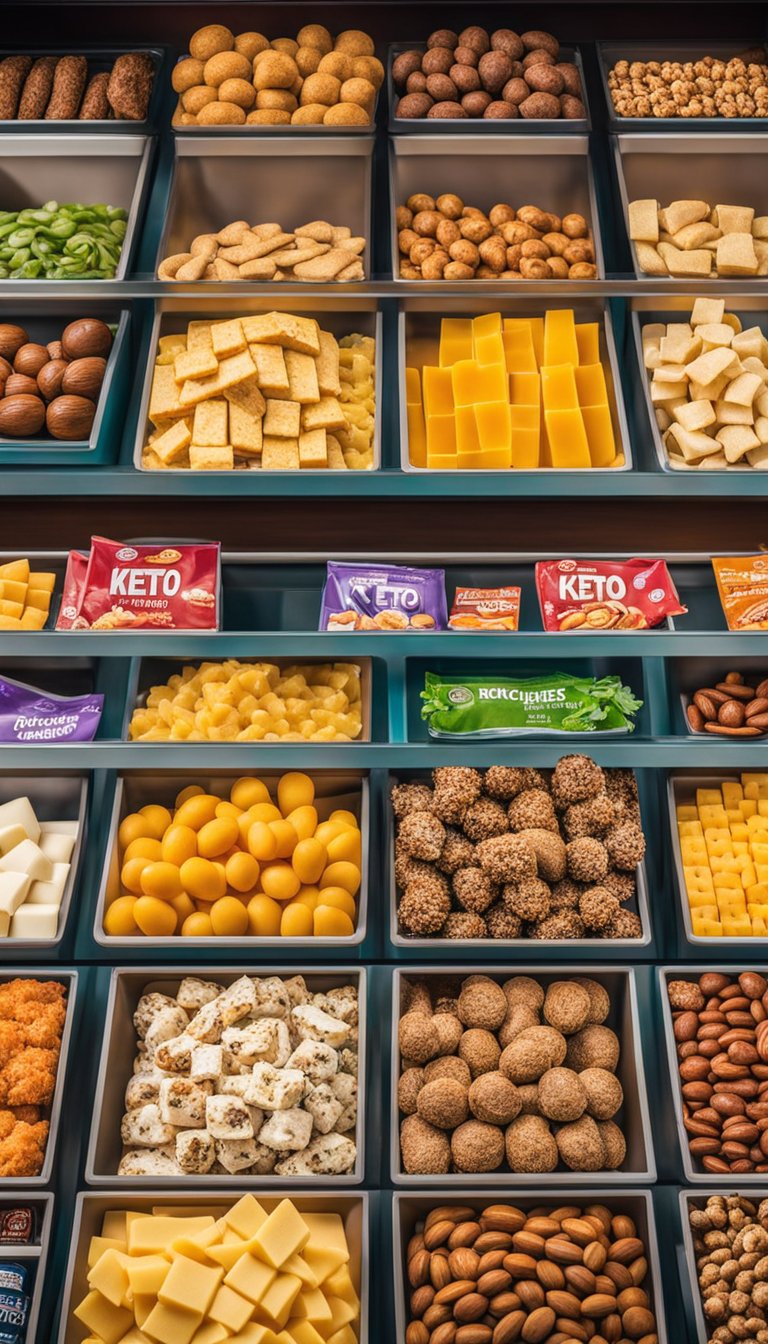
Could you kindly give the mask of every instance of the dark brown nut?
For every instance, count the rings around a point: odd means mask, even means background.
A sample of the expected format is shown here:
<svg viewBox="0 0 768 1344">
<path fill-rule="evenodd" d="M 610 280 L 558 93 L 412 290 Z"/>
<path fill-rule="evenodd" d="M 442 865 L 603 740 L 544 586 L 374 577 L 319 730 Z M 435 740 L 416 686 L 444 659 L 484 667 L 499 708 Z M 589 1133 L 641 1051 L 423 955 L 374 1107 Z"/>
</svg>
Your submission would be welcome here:
<svg viewBox="0 0 768 1344">
<path fill-rule="evenodd" d="M 444 102 L 454 102 L 458 100 L 459 92 L 454 82 L 445 74 L 430 74 L 427 78 L 427 92 L 437 103 Z"/>
<path fill-rule="evenodd" d="M 566 214 L 562 219 L 561 231 L 569 238 L 573 240 L 585 238 L 589 233 L 588 225 L 585 219 L 582 215 L 576 213 Z"/>
<path fill-rule="evenodd" d="M 40 431 L 45 421 L 45 407 L 43 402 L 38 396 L 24 395 L 17 395 L 0 399 L 0 437 L 19 438 L 35 434 Z"/>
<path fill-rule="evenodd" d="M 13 373 L 13 366 L 9 361 L 0 356 L 0 382 L 4 383 Z"/>
<path fill-rule="evenodd" d="M 467 117 L 467 113 L 463 108 L 460 103 L 452 101 L 443 101 L 432 106 L 427 114 L 428 118 L 433 119 L 463 119 Z"/>
<path fill-rule="evenodd" d="M 539 50 L 545 50 L 556 60 L 559 54 L 560 44 L 556 37 L 546 31 L 538 30 L 529 30 L 521 34 L 521 40 L 526 51 Z"/>
<path fill-rule="evenodd" d="M 422 59 L 421 70 L 427 76 L 434 74 L 447 74 L 454 63 L 454 57 L 452 49 L 445 47 L 434 47 L 427 50 Z"/>
<path fill-rule="evenodd" d="M 25 329 L 15 324 L 7 323 L 0 323 L 0 356 L 12 362 L 17 352 L 29 340 Z"/>
<path fill-rule="evenodd" d="M 82 121 L 107 120 L 110 115 L 110 107 L 108 92 L 112 72 L 104 71 L 92 75 L 86 87 L 79 113 L 78 119 Z M 200 63 L 194 61 L 190 63 L 197 67 Z M 199 82 L 202 83 L 202 68 Z"/>
<path fill-rule="evenodd" d="M 5 393 L 6 397 L 18 395 L 27 395 L 35 397 L 39 395 L 39 388 L 35 377 L 31 377 L 25 374 L 17 373 L 13 373 L 7 379 L 5 385 Z"/>
<path fill-rule="evenodd" d="M 755 694 L 757 698 L 768 698 L 768 677 L 760 682 L 756 689 Z"/>
<path fill-rule="evenodd" d="M 679 1074 L 682 1080 L 686 1082 L 701 1080 L 707 1078 L 710 1068 L 710 1062 L 705 1058 L 699 1055 L 693 1055 L 682 1062 L 679 1067 Z"/>
<path fill-rule="evenodd" d="M 411 50 L 400 54 L 395 58 L 392 68 L 392 75 L 395 85 L 399 87 L 404 85 L 409 75 L 415 71 L 421 71 L 423 53 L 416 50 Z"/>
<path fill-rule="evenodd" d="M 521 60 L 525 52 L 525 46 L 520 36 L 512 30 L 500 28 L 491 33 L 491 49 L 503 52 L 513 61 Z"/>
<path fill-rule="evenodd" d="M 67 395 L 58 397 L 48 405 L 46 413 L 46 425 L 49 432 L 56 439 L 75 441 L 88 439 L 96 412 L 96 406 L 92 400 L 77 395 Z"/>
<path fill-rule="evenodd" d="M 563 119 L 574 120 L 582 120 L 586 119 L 586 108 L 584 104 L 580 99 L 568 94 L 560 94 L 560 105 L 561 115 Z"/>
<path fill-rule="evenodd" d="M 699 987 L 703 995 L 708 996 L 715 996 L 726 990 L 731 983 L 730 978 L 718 972 L 705 972 L 699 979 Z"/>
<path fill-rule="evenodd" d="M 564 90 L 564 83 L 562 77 L 554 65 L 546 64 L 531 64 L 525 68 L 525 81 L 533 92 L 541 92 L 550 94 L 558 97 Z"/>
<path fill-rule="evenodd" d="M 764 714 L 754 715 L 742 729 L 738 730 L 741 734 L 749 735 L 751 730 L 757 729 L 760 734 L 768 729 L 768 713 Z"/>
<path fill-rule="evenodd" d="M 5 58 L 0 64 L 0 120 L 12 120 L 16 117 L 19 100 L 26 79 L 33 66 L 32 56 L 27 55 L 13 55 Z"/>
<path fill-rule="evenodd" d="M 558 62 L 554 68 L 561 76 L 565 93 L 579 99 L 582 94 L 581 82 L 578 68 L 575 64 L 564 62 Z"/>
<path fill-rule="evenodd" d="M 764 714 L 768 712 L 768 698 L 762 697 L 756 697 L 746 705 L 745 714 L 748 721 L 755 715 L 760 714 Z"/>
<path fill-rule="evenodd" d="M 397 229 L 400 230 L 406 229 L 411 227 L 413 218 L 413 212 L 409 210 L 406 206 L 399 206 L 396 210 L 395 220 Z"/>
<path fill-rule="evenodd" d="M 602 1319 L 616 1311 L 616 1297 L 604 1292 L 598 1292 L 583 1299 L 580 1305 L 581 1314 L 589 1319 Z"/>
<path fill-rule="evenodd" d="M 655 1331 L 656 1323 L 653 1313 L 643 1306 L 632 1306 L 622 1314 L 622 1328 L 625 1334 L 632 1339 L 639 1339 Z"/>
<path fill-rule="evenodd" d="M 79 109 L 87 77 L 87 59 L 83 56 L 64 56 L 58 61 L 55 69 L 51 94 L 45 113 L 45 120 L 70 120 L 75 118 Z"/>
<path fill-rule="evenodd" d="M 744 1041 L 736 1041 L 729 1044 L 727 1052 L 729 1060 L 733 1063 L 739 1065 L 748 1065 L 755 1064 L 759 1061 L 760 1057 L 756 1049 L 751 1043 Z"/>
<path fill-rule="evenodd" d="M 716 1155 L 720 1153 L 721 1144 L 719 1138 L 698 1136 L 689 1140 L 689 1150 L 692 1155 L 700 1158 L 709 1155 Z"/>
<path fill-rule="evenodd" d="M 478 69 L 470 65 L 462 65 L 455 62 L 451 67 L 449 73 L 451 80 L 459 94 L 463 94 L 481 90 L 482 83 Z"/>
<path fill-rule="evenodd" d="M 560 104 L 556 97 L 548 93 L 537 92 L 532 94 L 519 105 L 520 115 L 526 119 L 557 119 L 560 114 Z"/>
<path fill-rule="evenodd" d="M 718 722 L 723 725 L 728 727 L 737 728 L 742 726 L 745 720 L 745 712 L 743 704 L 737 700 L 730 700 L 719 707 L 718 714 Z"/>
<path fill-rule="evenodd" d="M 412 228 L 405 228 L 400 231 L 398 235 L 398 244 L 401 254 L 408 256 L 412 247 L 419 241 L 420 235 L 415 232 Z"/>
<path fill-rule="evenodd" d="M 396 117 L 407 119 L 419 119 L 427 116 L 433 105 L 433 101 L 427 93 L 409 92 L 397 102 L 395 113 Z"/>
<path fill-rule="evenodd" d="M 429 1325 L 430 1332 L 430 1344 L 454 1344 L 456 1336 L 457 1326 L 455 1322 L 450 1318 L 439 1321 L 437 1319 Z M 445 1311 L 450 1311 L 446 1307 Z"/>
<path fill-rule="evenodd" d="M 512 76 L 504 86 L 502 90 L 502 98 L 506 101 L 513 103 L 518 106 L 530 96 L 530 90 L 528 84 L 524 79 Z"/>
<path fill-rule="evenodd" d="M 419 1320 L 410 1322 L 406 1330 L 405 1339 L 405 1344 L 429 1344 L 430 1337 L 430 1333 L 426 1326 Z"/>
<path fill-rule="evenodd" d="M 470 117 L 482 118 L 487 111 L 486 110 L 491 104 L 492 100 L 490 94 L 482 90 L 477 90 L 464 94 L 461 98 L 461 105 Z"/>
<path fill-rule="evenodd" d="M 82 318 L 71 323 L 63 330 L 61 338 L 63 354 L 69 360 L 92 356 L 106 357 L 111 349 L 112 341 L 112 334 L 108 326 L 97 318 Z"/>
<path fill-rule="evenodd" d="M 725 682 L 721 683 L 716 683 L 715 689 L 726 695 L 746 702 L 754 698 L 755 694 L 754 688 L 744 685 L 734 683 Z"/>
<path fill-rule="evenodd" d="M 47 346 L 35 343 L 25 343 L 18 348 L 13 360 L 13 368 L 15 373 L 22 374 L 34 379 L 40 370 L 49 360 Z"/>
<path fill-rule="evenodd" d="M 691 729 L 695 732 L 700 732 L 704 730 L 705 719 L 700 709 L 695 704 L 690 704 L 686 710 L 686 716 Z"/>
<path fill-rule="evenodd" d="M 673 1033 L 676 1040 L 681 1042 L 693 1039 L 696 1035 L 698 1027 L 698 1015 L 694 1012 L 689 1011 L 680 1013 L 675 1019 L 673 1026 Z"/>
<path fill-rule="evenodd" d="M 101 357 L 87 357 L 69 362 L 64 373 L 62 381 L 62 389 L 64 393 L 88 398 L 93 401 L 97 401 L 102 384 L 106 368 L 106 361 Z"/>
<path fill-rule="evenodd" d="M 517 107 L 512 103 L 506 102 L 502 100 L 495 100 L 488 105 L 484 113 L 484 119 L 497 119 L 501 120 L 514 119 L 518 118 L 519 113 Z"/>
<path fill-rule="evenodd" d="M 471 1219 L 465 1219 L 456 1225 L 448 1240 L 449 1250 L 474 1246 L 479 1236 L 481 1231 L 480 1223 Z M 468 1274 L 462 1277 L 472 1277 Z"/>
<path fill-rule="evenodd" d="M 434 1289 L 429 1285 L 423 1285 L 412 1292 L 410 1296 L 410 1308 L 412 1315 L 418 1318 L 422 1316 L 432 1303 L 434 1298 Z"/>
<path fill-rule="evenodd" d="M 574 265 L 581 262 L 594 263 L 594 248 L 590 240 L 585 238 L 571 241 L 563 254 L 565 259 L 569 265 Z"/>
<path fill-rule="evenodd" d="M 749 999 L 760 999 L 768 990 L 768 982 L 761 974 L 754 972 L 742 972 L 739 976 L 739 985 L 745 997 Z"/>
<path fill-rule="evenodd" d="M 418 1250 L 408 1258 L 408 1280 L 411 1288 L 418 1288 L 426 1284 L 428 1279 L 431 1258 L 427 1249 Z"/>
<path fill-rule="evenodd" d="M 490 50 L 490 39 L 485 29 L 475 25 L 466 28 L 459 33 L 458 39 L 456 45 L 461 46 L 469 46 L 481 55 Z"/>
<path fill-rule="evenodd" d="M 453 48 L 458 44 L 459 40 L 457 33 L 452 30 L 446 29 L 437 29 L 428 37 L 426 45 L 428 49 L 438 46 Z"/>
<path fill-rule="evenodd" d="M 707 1155 L 702 1158 L 702 1165 L 706 1171 L 716 1174 L 729 1174 L 731 1169 L 729 1163 L 720 1157 L 715 1155 Z"/>
<path fill-rule="evenodd" d="M 405 88 L 406 94 L 421 93 L 425 93 L 427 86 L 427 77 L 420 71 L 414 71 L 408 77 L 406 81 Z"/>
<path fill-rule="evenodd" d="M 439 211 L 432 209 L 421 210 L 414 215 L 413 224 L 413 229 L 415 233 L 421 237 L 427 237 L 434 238 L 441 219 Z"/>
<path fill-rule="evenodd" d="M 486 53 L 479 59 L 478 72 L 484 88 L 493 94 L 499 93 L 512 76 L 512 66 L 510 57 L 502 51 L 494 50 Z"/>
</svg>

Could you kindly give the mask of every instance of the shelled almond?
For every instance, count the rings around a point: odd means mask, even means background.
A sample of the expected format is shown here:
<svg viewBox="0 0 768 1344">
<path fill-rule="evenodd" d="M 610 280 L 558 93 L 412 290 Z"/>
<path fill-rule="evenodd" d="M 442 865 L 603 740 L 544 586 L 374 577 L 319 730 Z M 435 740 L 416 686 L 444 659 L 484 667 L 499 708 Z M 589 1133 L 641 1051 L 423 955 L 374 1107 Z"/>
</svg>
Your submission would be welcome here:
<svg viewBox="0 0 768 1344">
<path fill-rule="evenodd" d="M 731 670 L 716 686 L 699 688 L 693 695 L 685 712 L 689 725 L 693 732 L 708 732 L 719 736 L 748 738 L 762 736 L 768 731 L 768 678 L 763 679 L 755 686 L 746 684 L 742 674 Z"/>
</svg>

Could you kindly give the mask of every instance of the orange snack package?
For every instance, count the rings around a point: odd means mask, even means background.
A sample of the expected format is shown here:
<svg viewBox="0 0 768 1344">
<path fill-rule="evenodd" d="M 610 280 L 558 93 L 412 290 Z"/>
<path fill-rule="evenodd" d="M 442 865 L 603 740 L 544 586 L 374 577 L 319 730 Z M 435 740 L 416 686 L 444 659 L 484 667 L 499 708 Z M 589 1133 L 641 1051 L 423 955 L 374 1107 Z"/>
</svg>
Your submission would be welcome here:
<svg viewBox="0 0 768 1344">
<path fill-rule="evenodd" d="M 475 630 L 518 631 L 521 591 L 520 587 L 504 587 L 496 589 L 480 589 L 458 587 L 456 591 L 448 624 L 451 630 Z"/>
<path fill-rule="evenodd" d="M 768 630 L 768 553 L 760 553 L 752 556 L 712 557 L 712 564 L 723 610 L 728 628 L 735 631 L 759 631 Z"/>
</svg>

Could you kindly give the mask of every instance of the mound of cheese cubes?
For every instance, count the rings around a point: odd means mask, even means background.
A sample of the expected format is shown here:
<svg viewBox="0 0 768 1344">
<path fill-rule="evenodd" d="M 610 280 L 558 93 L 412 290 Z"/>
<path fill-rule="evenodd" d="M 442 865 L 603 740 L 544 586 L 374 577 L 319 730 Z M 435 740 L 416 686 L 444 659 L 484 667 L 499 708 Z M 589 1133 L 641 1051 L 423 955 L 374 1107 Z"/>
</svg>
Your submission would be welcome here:
<svg viewBox="0 0 768 1344">
<path fill-rule="evenodd" d="M 361 833 L 354 811 L 327 806 L 327 819 L 320 821 L 313 779 L 300 772 L 288 772 L 278 780 L 275 803 L 265 782 L 244 776 L 234 782 L 227 798 L 192 784 L 178 794 L 172 809 L 152 803 L 125 817 L 119 826 L 120 890 L 104 912 L 104 931 L 111 936 L 239 937 L 248 934 L 261 937 L 350 937 L 357 923 L 356 897 L 361 884 Z"/>
<path fill-rule="evenodd" d="M 768 773 L 743 772 L 738 780 L 724 780 L 718 788 L 697 788 L 695 804 L 676 806 L 676 816 L 686 892 L 694 935 L 705 937 L 768 937 Z"/>
<path fill-rule="evenodd" d="M 129 727 L 129 739 L 145 741 L 347 741 L 359 737 L 362 730 L 360 667 L 345 663 L 280 666 L 270 663 L 244 663 L 231 659 L 221 662 L 206 662 L 197 667 L 187 664 L 164 685 L 151 687 L 144 704 L 134 710 Z"/>
<path fill-rule="evenodd" d="M 29 798 L 19 797 L 0 805 L 0 937 L 46 940 L 56 938 L 60 909 L 70 872 L 70 863 L 78 832 L 78 821 L 39 822 Z"/>
<path fill-rule="evenodd" d="M 32 571 L 28 559 L 20 559 L 0 565 L 0 630 L 42 630 L 47 623 L 56 576 L 54 572 Z"/>
<path fill-rule="evenodd" d="M 442 318 L 438 364 L 405 368 L 410 461 L 413 466 L 441 470 L 610 468 L 624 464 L 615 442 L 604 369 L 600 360 L 598 323 L 576 323 L 572 309 L 550 309 L 544 318 L 507 318 L 496 312 L 472 318 Z"/>
<path fill-rule="evenodd" d="M 229 1209 L 184 1216 L 177 1207 L 156 1206 L 151 1213 L 107 1211 L 100 1235 L 91 1238 L 88 1259 L 88 1293 L 74 1310 L 74 1316 L 85 1328 L 85 1344 L 357 1344 L 361 1302 L 350 1272 L 350 1251 L 341 1215 L 298 1209 L 290 1199 L 260 1201 L 248 1193 Z"/>
</svg>

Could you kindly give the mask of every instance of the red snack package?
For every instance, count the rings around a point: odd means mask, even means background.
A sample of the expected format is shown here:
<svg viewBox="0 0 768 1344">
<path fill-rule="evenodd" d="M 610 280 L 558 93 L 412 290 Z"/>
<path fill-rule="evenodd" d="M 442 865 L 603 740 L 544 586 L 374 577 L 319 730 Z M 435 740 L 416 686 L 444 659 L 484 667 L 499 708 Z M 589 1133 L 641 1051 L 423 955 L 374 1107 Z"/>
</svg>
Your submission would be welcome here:
<svg viewBox="0 0 768 1344">
<path fill-rule="evenodd" d="M 481 630 L 514 631 L 518 630 L 521 591 L 520 587 L 504 587 L 496 589 L 484 589 L 457 587 L 448 624 L 450 629 L 477 631 Z"/>
<path fill-rule="evenodd" d="M 586 560 L 566 559 L 537 562 L 536 567 L 536 584 L 545 631 L 556 632 L 576 630 L 582 633 L 617 630 L 642 630 L 658 625 L 668 616 L 682 614 L 688 610 L 681 604 L 665 561 L 634 558 L 627 560 Z"/>
<path fill-rule="evenodd" d="M 176 546 L 126 545 L 99 537 L 92 537 L 90 556 L 72 550 L 69 556 L 57 629 L 115 631 L 193 629 L 217 630 L 219 625 L 220 589 L 220 547 L 219 543 L 181 544 Z"/>
<path fill-rule="evenodd" d="M 19 1245 L 32 1243 L 34 1235 L 34 1213 L 32 1207 L 21 1206 L 5 1208 L 0 1213 L 0 1244 L 7 1245 L 15 1244 Z"/>
</svg>

